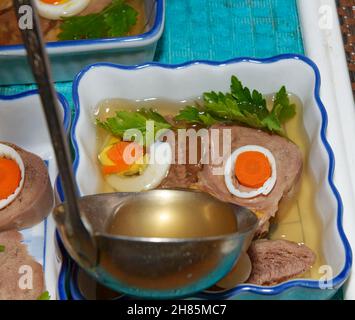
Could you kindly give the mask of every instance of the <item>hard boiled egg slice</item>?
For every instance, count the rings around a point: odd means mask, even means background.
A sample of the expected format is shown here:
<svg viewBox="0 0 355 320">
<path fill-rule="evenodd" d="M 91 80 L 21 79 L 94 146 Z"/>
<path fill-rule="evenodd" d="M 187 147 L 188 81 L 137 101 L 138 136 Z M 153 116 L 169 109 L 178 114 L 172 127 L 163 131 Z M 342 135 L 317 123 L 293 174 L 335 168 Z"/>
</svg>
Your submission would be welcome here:
<svg viewBox="0 0 355 320">
<path fill-rule="evenodd" d="M 228 159 L 225 168 L 225 183 L 230 193 L 240 198 L 253 198 L 259 195 L 268 195 L 275 186 L 277 177 L 276 165 L 276 161 L 272 153 L 267 149 L 263 147 L 255 145 L 247 145 L 235 150 Z M 241 191 L 237 186 L 242 186 L 251 190 L 249 191 Z"/>
<path fill-rule="evenodd" d="M 35 0 L 35 3 L 38 9 L 39 14 L 43 17 L 48 19 L 55 20 L 59 20 L 63 18 L 68 17 L 74 16 L 80 13 L 90 4 L 90 0 Z"/>
<path fill-rule="evenodd" d="M 108 184 L 117 191 L 124 192 L 137 192 L 150 190 L 159 186 L 168 173 L 172 162 L 172 150 L 169 143 L 161 142 L 156 142 L 150 146 L 149 153 L 149 162 L 144 170 L 141 174 L 132 176 L 126 176 L 117 174 L 107 175 L 105 178 Z"/>
<path fill-rule="evenodd" d="M 25 167 L 21 157 L 16 151 L 16 150 L 4 144 L 0 144 L 0 210 L 8 206 L 14 201 L 21 191 L 24 183 L 25 175 Z"/>
</svg>

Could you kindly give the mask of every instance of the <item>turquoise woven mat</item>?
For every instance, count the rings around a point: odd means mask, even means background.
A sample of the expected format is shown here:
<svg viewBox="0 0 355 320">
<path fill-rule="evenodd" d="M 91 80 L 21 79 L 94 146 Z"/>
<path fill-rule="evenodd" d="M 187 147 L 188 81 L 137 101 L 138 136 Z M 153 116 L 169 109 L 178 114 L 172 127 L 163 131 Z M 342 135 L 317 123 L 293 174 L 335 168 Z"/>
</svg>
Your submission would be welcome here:
<svg viewBox="0 0 355 320">
<path fill-rule="evenodd" d="M 155 61 L 167 63 L 178 63 L 194 59 L 223 60 L 241 56 L 258 57 L 266 57 L 284 53 L 303 53 L 303 47 L 297 12 L 296 0 L 166 0 L 166 24 L 164 34 L 158 45 Z M 32 89 L 34 85 L 0 87 L 0 95 L 9 95 Z M 56 89 L 67 97 L 68 102 L 72 103 L 71 94 L 71 83 L 56 83 Z M 342 296 L 340 291 L 336 298 L 341 300 Z"/>
<path fill-rule="evenodd" d="M 164 36 L 158 48 L 157 55 L 158 60 L 171 63 L 182 62 L 187 60 L 196 59 L 224 60 L 239 56 L 265 57 L 283 53 L 303 53 L 303 48 L 295 0 L 167 0 L 167 22 Z"/>
</svg>

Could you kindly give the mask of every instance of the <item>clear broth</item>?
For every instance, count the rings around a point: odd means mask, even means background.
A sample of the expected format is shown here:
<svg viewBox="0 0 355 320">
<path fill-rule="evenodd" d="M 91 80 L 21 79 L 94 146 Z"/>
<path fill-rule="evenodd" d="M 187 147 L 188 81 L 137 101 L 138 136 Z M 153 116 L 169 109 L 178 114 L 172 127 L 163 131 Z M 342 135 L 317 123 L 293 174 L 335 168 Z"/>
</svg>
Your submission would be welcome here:
<svg viewBox="0 0 355 320">
<path fill-rule="evenodd" d="M 134 8 L 138 13 L 137 19 L 137 23 L 133 26 L 128 35 L 137 35 L 143 33 L 144 33 L 147 23 L 148 17 L 146 17 L 146 13 L 145 2 L 144 0 L 127 0 L 126 3 Z"/>
<path fill-rule="evenodd" d="M 238 231 L 237 221 L 233 207 L 226 204 L 221 205 L 219 202 L 208 200 L 211 198 L 199 197 L 193 194 L 194 201 L 190 201 L 183 195 L 170 193 L 165 199 L 153 197 L 140 199 L 136 197 L 133 200 L 121 205 L 113 219 L 108 224 L 108 230 L 109 234 L 136 237 L 171 238 L 188 239 L 207 237 L 215 237 L 234 233 Z"/>
<path fill-rule="evenodd" d="M 285 125 L 285 128 L 288 138 L 298 145 L 303 155 L 303 172 L 294 195 L 289 199 L 285 199 L 281 202 L 275 219 L 273 220 L 268 237 L 271 239 L 283 239 L 305 244 L 315 252 L 317 256 L 316 261 L 311 270 L 301 277 L 318 280 L 322 275 L 318 271 L 320 267 L 325 264 L 325 260 L 322 250 L 322 245 L 321 222 L 314 198 L 316 190 L 316 183 L 308 167 L 308 158 L 310 147 L 310 143 L 303 124 L 302 104 L 298 96 L 290 95 L 291 101 L 297 105 L 297 115 Z M 161 99 L 149 99 L 142 101 L 135 101 L 120 99 L 106 100 L 99 104 L 95 117 L 102 120 L 106 118 L 114 115 L 117 110 L 136 110 L 143 107 L 157 109 L 162 115 L 175 114 L 180 109 L 186 105 L 201 100 L 198 98 L 193 101 L 172 101 Z M 97 136 L 97 145 L 100 151 L 110 135 L 104 130 L 98 127 Z M 108 184 L 104 183 L 98 188 L 102 192 L 112 192 L 114 191 Z M 272 95 L 267 98 L 269 104 L 272 103 Z"/>
</svg>

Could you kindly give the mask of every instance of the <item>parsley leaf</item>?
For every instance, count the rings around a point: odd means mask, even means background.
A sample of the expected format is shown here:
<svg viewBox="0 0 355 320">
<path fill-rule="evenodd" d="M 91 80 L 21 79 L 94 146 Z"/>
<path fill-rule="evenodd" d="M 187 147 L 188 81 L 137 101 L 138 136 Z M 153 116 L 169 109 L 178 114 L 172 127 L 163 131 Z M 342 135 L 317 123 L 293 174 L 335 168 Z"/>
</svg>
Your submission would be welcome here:
<svg viewBox="0 0 355 320">
<path fill-rule="evenodd" d="M 136 10 L 126 4 L 116 4 L 117 7 L 114 11 L 113 9 L 105 15 L 105 23 L 109 26 L 108 37 L 119 37 L 125 35 L 130 31 L 131 27 L 135 25 L 137 21 L 137 16 L 138 14 Z M 123 1 L 118 1 L 121 2 Z"/>
<path fill-rule="evenodd" d="M 175 118 L 176 121 L 184 121 L 188 119 L 189 124 L 190 123 L 201 124 L 208 126 L 210 126 L 218 122 L 218 120 L 214 119 L 212 115 L 204 111 L 199 110 L 197 107 L 191 106 L 187 106 L 182 110 L 181 110 L 179 114 Z"/>
<path fill-rule="evenodd" d="M 5 246 L 4 245 L 0 245 L 0 253 L 5 252 Z"/>
<path fill-rule="evenodd" d="M 210 126 L 216 123 L 237 123 L 258 129 L 264 130 L 282 135 L 284 134 L 282 124 L 293 117 L 296 113 L 296 106 L 290 103 L 286 89 L 284 85 L 276 95 L 272 110 L 268 110 L 266 100 L 261 93 L 255 90 L 251 92 L 249 88 L 243 86 L 241 82 L 237 77 L 233 76 L 231 80 L 231 90 L 229 93 L 213 92 L 204 93 L 203 98 L 204 103 L 202 107 L 190 106 L 185 106 L 175 118 L 175 120 L 189 123 L 200 124 L 206 126 Z"/>
<path fill-rule="evenodd" d="M 160 130 L 168 129 L 172 127 L 164 118 L 164 117 L 155 111 L 151 109 L 144 109 L 144 108 L 137 111 L 117 111 L 115 117 L 108 118 L 104 121 L 97 120 L 97 124 L 111 133 L 116 136 L 123 138 L 125 133 L 132 129 L 139 130 L 143 137 L 144 141 L 139 141 L 138 134 L 132 136 L 132 140 L 143 143 L 147 143 L 146 139 L 147 121 L 154 121 L 154 135 Z"/>
<path fill-rule="evenodd" d="M 285 122 L 295 116 L 296 112 L 295 107 L 295 105 L 291 104 L 290 103 L 288 95 L 285 87 L 284 85 L 276 95 L 275 97 L 274 104 L 272 112 L 278 118 L 281 123 Z"/>
<path fill-rule="evenodd" d="M 236 76 L 232 76 L 231 92 L 233 97 L 240 106 L 241 112 L 245 111 L 251 114 L 256 114 L 260 120 L 264 118 L 269 114 L 266 104 L 266 100 L 263 98 L 262 94 L 255 90 L 254 89 L 251 95 L 249 88 L 243 86 L 240 80 Z"/>
<path fill-rule="evenodd" d="M 126 4 L 124 0 L 113 0 L 112 3 L 99 13 L 95 13 L 84 16 L 76 16 L 65 18 L 60 27 L 61 31 L 58 36 L 58 40 L 69 40 L 92 39 L 115 37 L 125 36 L 137 22 L 138 12 L 133 8 L 127 4 Z"/>
<path fill-rule="evenodd" d="M 37 299 L 38 300 L 50 300 L 51 298 L 51 297 L 48 291 L 46 291 L 40 295 Z"/>
</svg>

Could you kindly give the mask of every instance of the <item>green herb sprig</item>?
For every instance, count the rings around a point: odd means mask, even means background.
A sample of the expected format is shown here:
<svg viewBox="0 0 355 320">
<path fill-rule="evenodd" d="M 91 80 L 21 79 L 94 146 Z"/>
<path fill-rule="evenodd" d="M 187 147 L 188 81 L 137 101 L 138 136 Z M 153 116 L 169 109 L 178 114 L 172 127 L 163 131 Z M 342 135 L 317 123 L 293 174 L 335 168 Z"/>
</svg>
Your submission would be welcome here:
<svg viewBox="0 0 355 320">
<path fill-rule="evenodd" d="M 5 251 L 5 246 L 4 245 L 0 245 L 0 253 L 6 252 Z"/>
<path fill-rule="evenodd" d="M 137 111 L 117 111 L 115 116 L 108 118 L 104 121 L 97 120 L 97 124 L 111 133 L 115 136 L 122 138 L 127 131 L 132 129 L 139 130 L 144 139 L 143 144 L 147 142 L 146 136 L 147 132 L 147 121 L 154 121 L 154 136 L 159 130 L 170 129 L 171 125 L 164 119 L 164 117 L 157 112 L 151 109 L 145 109 L 143 108 Z M 135 141 L 139 140 L 138 137 L 133 135 L 132 137 Z"/>
<path fill-rule="evenodd" d="M 38 300 L 50 300 L 51 298 L 51 297 L 48 291 L 46 291 L 42 293 L 37 299 Z"/>
<path fill-rule="evenodd" d="M 58 36 L 58 40 L 71 40 L 92 39 L 105 38 L 120 37 L 126 35 L 137 22 L 138 12 L 132 7 L 126 4 L 124 0 L 113 0 L 112 3 L 99 13 L 95 13 L 83 16 L 76 16 L 65 18 L 60 26 L 61 31 Z"/>
<path fill-rule="evenodd" d="M 243 86 L 240 80 L 236 77 L 232 75 L 231 84 L 231 91 L 225 94 L 220 92 L 209 92 L 203 94 L 203 106 L 188 106 L 181 110 L 179 114 L 175 117 L 175 121 L 183 121 L 187 123 L 199 124 L 205 126 L 210 126 L 217 123 L 237 123 L 248 126 L 253 128 L 260 129 L 283 135 L 284 131 L 282 125 L 296 114 L 296 106 L 291 104 L 285 87 L 283 86 L 275 96 L 273 106 L 271 110 L 267 109 L 267 104 L 265 99 L 260 92 L 254 90 L 251 92 L 249 88 Z"/>
</svg>

